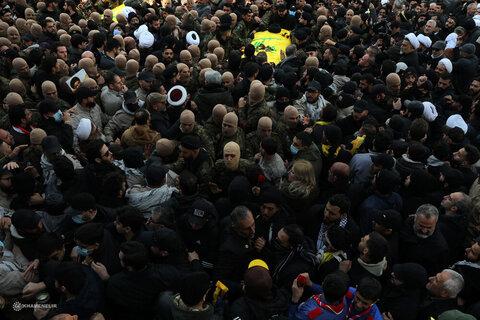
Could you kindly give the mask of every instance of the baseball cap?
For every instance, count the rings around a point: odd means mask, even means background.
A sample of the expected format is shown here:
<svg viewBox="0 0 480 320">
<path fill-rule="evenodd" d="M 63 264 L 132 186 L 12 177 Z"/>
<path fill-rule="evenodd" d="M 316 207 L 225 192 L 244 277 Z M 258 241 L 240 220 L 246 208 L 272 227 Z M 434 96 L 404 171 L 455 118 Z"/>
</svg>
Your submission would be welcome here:
<svg viewBox="0 0 480 320">
<path fill-rule="evenodd" d="M 314 81 L 311 81 L 307 87 L 307 91 L 311 90 L 314 91 L 320 91 L 322 87 L 321 88 L 321 84 L 317 81 L 313 80 Z"/>
<path fill-rule="evenodd" d="M 53 154 L 61 152 L 62 149 L 58 139 L 56 136 L 51 135 L 44 138 L 43 137 L 42 143 L 43 151 L 47 154 Z"/>
<path fill-rule="evenodd" d="M 155 79 L 151 73 L 151 72 L 147 70 L 145 71 L 140 72 L 138 76 L 138 80 L 142 80 L 144 81 L 151 82 L 155 80 Z"/>
<path fill-rule="evenodd" d="M 208 201 L 204 199 L 198 199 L 192 204 L 187 212 L 188 222 L 193 224 L 197 224 L 203 227 L 209 219 L 214 215 L 216 215 L 216 211 L 214 206 Z"/>
<path fill-rule="evenodd" d="M 373 221 L 374 221 L 378 224 L 386 228 L 389 228 L 395 231 L 399 231 L 401 229 L 402 225 L 402 219 L 401 214 L 397 211 L 392 209 L 386 210 L 382 210 L 374 209 L 373 212 Z"/>
<path fill-rule="evenodd" d="M 70 206 L 66 209 L 64 213 L 67 215 L 74 216 L 81 214 L 83 212 L 96 208 L 96 202 L 94 196 L 89 193 L 79 193 L 74 196 L 71 201 Z"/>
</svg>

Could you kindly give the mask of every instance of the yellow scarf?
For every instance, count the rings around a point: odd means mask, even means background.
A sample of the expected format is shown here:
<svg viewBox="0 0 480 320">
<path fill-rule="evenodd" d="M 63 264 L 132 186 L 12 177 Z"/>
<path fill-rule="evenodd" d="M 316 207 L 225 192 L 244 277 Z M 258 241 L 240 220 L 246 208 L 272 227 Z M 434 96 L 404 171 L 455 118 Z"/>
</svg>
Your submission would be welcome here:
<svg viewBox="0 0 480 320">
<path fill-rule="evenodd" d="M 322 151 L 324 155 L 328 156 L 329 154 L 329 150 L 331 147 L 331 146 L 323 144 L 322 145 Z M 334 157 L 337 157 L 339 152 L 341 148 L 340 146 L 335 150 Z"/>
<path fill-rule="evenodd" d="M 327 253 L 324 253 L 323 258 L 321 262 L 321 266 L 322 265 L 327 262 L 331 260 L 334 256 L 333 257 L 333 253 L 329 252 L 325 252 Z"/>
<path fill-rule="evenodd" d="M 331 124 L 331 122 L 321 121 L 317 121 L 314 125 L 314 127 L 317 125 L 323 126 Z"/>
</svg>

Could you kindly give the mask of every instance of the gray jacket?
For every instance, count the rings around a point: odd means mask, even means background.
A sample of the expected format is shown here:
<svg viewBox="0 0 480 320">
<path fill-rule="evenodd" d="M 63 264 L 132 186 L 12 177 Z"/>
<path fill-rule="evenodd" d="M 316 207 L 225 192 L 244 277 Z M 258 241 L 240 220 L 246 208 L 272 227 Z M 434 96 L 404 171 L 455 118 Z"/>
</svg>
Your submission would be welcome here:
<svg viewBox="0 0 480 320">
<path fill-rule="evenodd" d="M 132 124 L 134 120 L 134 113 L 129 112 L 123 108 L 118 110 L 115 114 L 110 120 L 107 124 L 104 129 L 104 133 L 107 142 L 113 141 L 117 137 L 121 137 L 124 131 L 129 128 Z"/>
<path fill-rule="evenodd" d="M 112 90 L 106 86 L 105 85 L 102 89 L 101 96 L 101 100 L 104 108 L 107 115 L 112 116 L 119 110 L 122 108 L 123 98 L 123 96 L 121 92 L 119 92 Z"/>
</svg>

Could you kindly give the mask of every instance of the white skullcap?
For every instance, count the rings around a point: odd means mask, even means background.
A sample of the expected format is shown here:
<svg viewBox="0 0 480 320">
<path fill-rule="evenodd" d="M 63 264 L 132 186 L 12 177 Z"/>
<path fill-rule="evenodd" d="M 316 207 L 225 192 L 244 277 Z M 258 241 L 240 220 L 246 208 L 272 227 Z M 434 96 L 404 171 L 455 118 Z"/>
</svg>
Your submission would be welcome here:
<svg viewBox="0 0 480 320">
<path fill-rule="evenodd" d="M 428 37 L 422 34 L 418 34 L 420 35 L 417 35 L 417 40 L 426 47 L 429 48 L 430 48 L 432 44 L 432 40 Z"/>
<path fill-rule="evenodd" d="M 149 48 L 153 45 L 154 41 L 154 37 L 153 34 L 147 31 L 141 34 L 139 40 L 139 45 L 144 48 Z"/>
<path fill-rule="evenodd" d="M 396 73 L 401 72 L 399 71 L 404 71 L 409 67 L 403 62 L 398 62 L 396 65 Z"/>
<path fill-rule="evenodd" d="M 417 38 L 413 33 L 410 33 L 405 36 L 405 39 L 409 41 L 412 46 L 413 46 L 415 50 L 418 49 L 419 45 L 419 42 Z"/>
<path fill-rule="evenodd" d="M 438 114 L 436 107 L 430 102 L 426 101 L 424 103 L 423 101 L 424 109 L 423 114 L 423 118 L 429 122 L 431 122 L 435 120 L 437 118 Z"/>
<path fill-rule="evenodd" d="M 87 140 L 91 133 L 92 127 L 91 122 L 90 120 L 86 118 L 82 118 L 80 121 L 76 131 L 77 136 L 79 140 Z"/>
<path fill-rule="evenodd" d="M 454 114 L 449 117 L 446 122 L 447 127 L 453 128 L 456 127 L 460 128 L 466 134 L 468 130 L 468 127 L 466 123 L 462 117 L 458 114 Z"/>
<path fill-rule="evenodd" d="M 134 31 L 134 36 L 138 39 L 139 39 L 141 34 L 148 31 L 148 29 L 147 25 L 143 24 L 145 25 L 141 25 L 138 29 Z"/>
<path fill-rule="evenodd" d="M 442 59 L 437 63 L 439 64 L 443 64 L 445 67 L 448 73 L 451 73 L 453 69 L 453 66 L 451 61 L 448 58 L 444 58 Z"/>
</svg>

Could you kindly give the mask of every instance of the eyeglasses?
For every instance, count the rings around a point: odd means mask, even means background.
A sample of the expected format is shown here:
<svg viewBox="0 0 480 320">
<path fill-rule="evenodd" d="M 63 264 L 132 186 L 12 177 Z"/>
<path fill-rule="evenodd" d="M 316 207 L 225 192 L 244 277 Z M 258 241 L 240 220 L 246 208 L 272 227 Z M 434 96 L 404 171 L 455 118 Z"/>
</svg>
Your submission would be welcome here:
<svg viewBox="0 0 480 320">
<path fill-rule="evenodd" d="M 0 180 L 10 180 L 13 178 L 11 177 L 7 177 L 5 178 L 1 178 Z"/>
<path fill-rule="evenodd" d="M 110 150 L 108 150 L 105 152 L 106 153 L 101 156 L 103 157 L 107 157 L 111 154 Z"/>
</svg>

